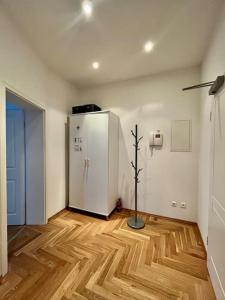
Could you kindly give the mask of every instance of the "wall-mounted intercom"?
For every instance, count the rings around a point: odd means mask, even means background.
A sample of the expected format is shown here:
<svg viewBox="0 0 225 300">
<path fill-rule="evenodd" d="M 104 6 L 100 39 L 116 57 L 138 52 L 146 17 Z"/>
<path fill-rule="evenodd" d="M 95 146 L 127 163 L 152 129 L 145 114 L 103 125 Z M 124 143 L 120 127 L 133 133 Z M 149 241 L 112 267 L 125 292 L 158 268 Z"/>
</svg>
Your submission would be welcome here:
<svg viewBox="0 0 225 300">
<path fill-rule="evenodd" d="M 156 130 L 158 131 L 152 132 L 150 134 L 150 141 L 149 143 L 150 147 L 155 147 L 153 146 L 160 147 L 163 145 L 163 136 L 161 132 L 160 134 L 160 130 Z"/>
</svg>

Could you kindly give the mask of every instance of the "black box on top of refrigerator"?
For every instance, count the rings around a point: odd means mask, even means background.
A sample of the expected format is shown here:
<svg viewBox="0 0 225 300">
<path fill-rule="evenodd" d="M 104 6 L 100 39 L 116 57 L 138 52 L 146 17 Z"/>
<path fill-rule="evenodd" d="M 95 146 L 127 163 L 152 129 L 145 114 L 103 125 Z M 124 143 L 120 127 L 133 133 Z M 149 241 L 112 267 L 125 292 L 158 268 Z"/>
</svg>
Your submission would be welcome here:
<svg viewBox="0 0 225 300">
<path fill-rule="evenodd" d="M 86 104 L 88 105 L 84 105 L 76 106 L 72 107 L 72 114 L 77 114 L 90 112 L 101 111 L 101 108 L 95 104 Z"/>
</svg>

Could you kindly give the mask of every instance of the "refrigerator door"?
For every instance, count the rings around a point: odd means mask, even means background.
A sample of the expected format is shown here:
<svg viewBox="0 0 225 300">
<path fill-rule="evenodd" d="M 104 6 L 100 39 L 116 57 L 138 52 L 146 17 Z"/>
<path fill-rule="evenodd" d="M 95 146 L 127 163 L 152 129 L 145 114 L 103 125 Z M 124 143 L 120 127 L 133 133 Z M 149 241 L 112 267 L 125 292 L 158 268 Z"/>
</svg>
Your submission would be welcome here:
<svg viewBox="0 0 225 300">
<path fill-rule="evenodd" d="M 87 115 L 88 139 L 88 146 L 87 153 L 88 151 L 87 174 L 87 192 L 85 202 L 85 209 L 89 211 L 104 215 L 108 215 L 108 135 L 109 113 L 100 113 L 98 114 L 91 114 Z"/>
<path fill-rule="evenodd" d="M 87 120 L 87 116 L 83 115 L 70 116 L 69 145 L 69 202 L 69 206 L 80 209 L 85 209 L 85 200 L 87 197 L 86 193 L 87 177 L 87 135 L 88 137 L 87 130 L 88 132 L 87 124 L 88 126 Z"/>
</svg>

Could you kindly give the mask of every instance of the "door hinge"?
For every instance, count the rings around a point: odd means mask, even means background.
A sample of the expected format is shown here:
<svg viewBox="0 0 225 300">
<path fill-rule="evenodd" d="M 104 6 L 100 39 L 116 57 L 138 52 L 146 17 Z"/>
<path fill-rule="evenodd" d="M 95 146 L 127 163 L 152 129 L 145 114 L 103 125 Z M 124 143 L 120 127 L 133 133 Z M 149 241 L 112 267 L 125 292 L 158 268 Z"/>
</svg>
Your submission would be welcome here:
<svg viewBox="0 0 225 300">
<path fill-rule="evenodd" d="M 212 112 L 210 112 L 210 121 L 212 121 Z"/>
<path fill-rule="evenodd" d="M 207 237 L 206 243 L 208 246 L 208 235 Z"/>
</svg>

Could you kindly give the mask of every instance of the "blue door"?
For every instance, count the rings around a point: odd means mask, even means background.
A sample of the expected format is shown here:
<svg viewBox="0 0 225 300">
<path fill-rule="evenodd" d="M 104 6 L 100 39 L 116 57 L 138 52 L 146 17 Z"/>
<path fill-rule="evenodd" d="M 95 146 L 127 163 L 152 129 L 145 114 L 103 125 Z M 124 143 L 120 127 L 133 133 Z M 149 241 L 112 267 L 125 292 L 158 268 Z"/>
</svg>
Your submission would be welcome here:
<svg viewBox="0 0 225 300">
<path fill-rule="evenodd" d="M 6 111 L 6 134 L 7 166 L 7 205 L 8 221 L 8 225 L 21 225 L 25 224 L 25 139 L 24 118 L 24 114 L 23 110 L 18 109 L 10 109 Z"/>
</svg>

